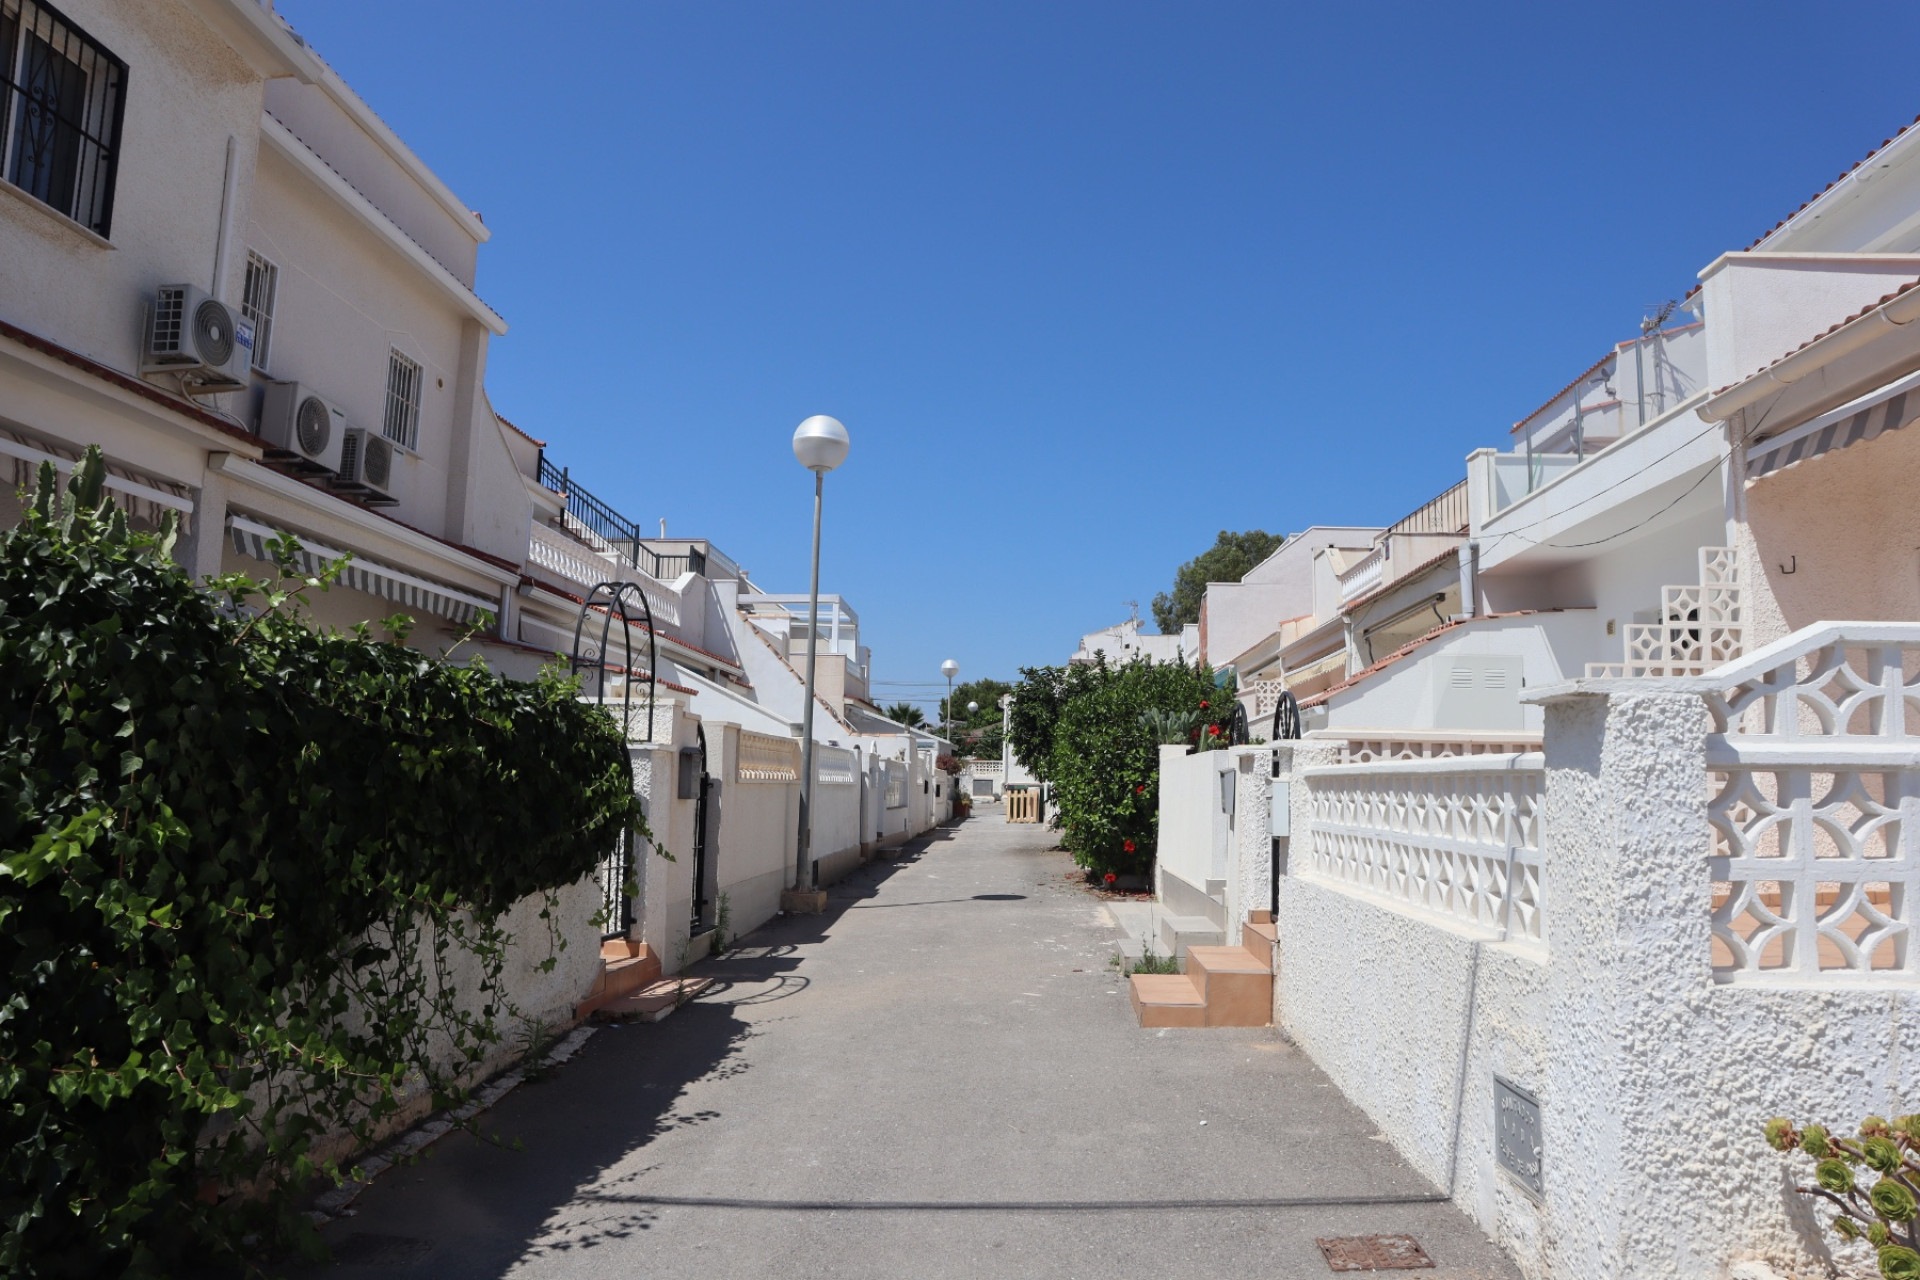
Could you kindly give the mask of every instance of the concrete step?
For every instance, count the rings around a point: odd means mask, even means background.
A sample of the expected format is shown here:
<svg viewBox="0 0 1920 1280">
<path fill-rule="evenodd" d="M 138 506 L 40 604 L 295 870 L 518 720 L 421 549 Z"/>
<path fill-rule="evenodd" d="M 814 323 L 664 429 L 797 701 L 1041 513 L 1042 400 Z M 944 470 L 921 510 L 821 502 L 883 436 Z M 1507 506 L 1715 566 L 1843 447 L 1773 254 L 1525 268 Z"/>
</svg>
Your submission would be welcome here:
<svg viewBox="0 0 1920 1280">
<path fill-rule="evenodd" d="M 1242 927 L 1242 946 L 1254 955 L 1271 966 L 1277 935 L 1276 927 L 1272 923 L 1249 919 Z"/>
<path fill-rule="evenodd" d="M 1248 921 L 1255 923 L 1268 924 L 1272 923 L 1272 911 L 1265 909 L 1260 909 L 1248 912 Z"/>
<path fill-rule="evenodd" d="M 1159 920 L 1159 946 L 1161 953 L 1179 959 L 1183 958 L 1189 948 L 1195 945 L 1218 945 L 1224 941 L 1224 932 L 1205 916 L 1182 916 L 1162 915 Z"/>
<path fill-rule="evenodd" d="M 1206 1026 L 1266 1026 L 1272 1019 L 1272 974 L 1270 965 L 1242 947 L 1196 946 L 1187 952 L 1186 974 L 1203 997 Z"/>
<path fill-rule="evenodd" d="M 614 940 L 603 943 L 599 969 L 586 997 L 576 1008 L 576 1018 L 584 1019 L 609 1003 L 632 995 L 659 981 L 662 974 L 661 962 L 646 944 Z"/>
<path fill-rule="evenodd" d="M 636 1021 L 656 1022 L 664 1019 L 682 1005 L 697 997 L 712 985 L 713 979 L 705 977 L 677 977 L 654 982 L 638 992 L 607 1001 L 593 1010 L 592 1015 L 595 1021 Z"/>
<path fill-rule="evenodd" d="M 1130 999 L 1141 1027 L 1201 1027 L 1207 1025 L 1205 998 L 1188 975 L 1134 974 L 1129 977 Z"/>
</svg>

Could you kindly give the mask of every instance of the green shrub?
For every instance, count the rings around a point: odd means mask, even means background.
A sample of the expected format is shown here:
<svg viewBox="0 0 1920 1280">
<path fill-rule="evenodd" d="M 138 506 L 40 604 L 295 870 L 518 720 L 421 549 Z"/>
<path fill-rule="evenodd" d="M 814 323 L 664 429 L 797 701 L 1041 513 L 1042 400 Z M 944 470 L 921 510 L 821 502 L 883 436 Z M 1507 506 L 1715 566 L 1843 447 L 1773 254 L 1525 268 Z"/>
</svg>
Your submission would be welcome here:
<svg viewBox="0 0 1920 1280">
<path fill-rule="evenodd" d="M 501 1036 L 505 909 L 529 895 L 547 893 L 549 946 L 559 942 L 551 892 L 587 876 L 637 812 L 619 728 L 558 678 L 518 683 L 369 636 L 317 633 L 298 616 L 298 595 L 325 580 L 285 581 L 271 589 L 236 576 L 201 591 L 165 556 L 172 532 L 142 537 L 101 496 L 102 465 L 91 450 L 59 505 L 50 465 L 20 526 L 0 535 L 0 1137 L 0 1273 L 31 1277 L 177 1274 L 183 1261 L 242 1261 L 276 1245 L 314 1243 L 291 1195 L 329 1169 L 312 1154 L 315 1137 L 347 1130 L 366 1136 L 419 1086 L 444 1106 Z"/>
<path fill-rule="evenodd" d="M 1222 746 L 1234 703 L 1231 686 L 1219 688 L 1209 667 L 1135 660 L 1115 667 L 1100 662 L 1072 670 L 1058 682 L 1067 695 L 1050 732 L 1049 776 L 1053 783 L 1063 844 L 1079 864 L 1097 873 L 1146 874 L 1151 871 L 1157 839 L 1158 759 L 1161 732 L 1167 723 L 1192 717 L 1188 740 L 1195 745 Z"/>
</svg>

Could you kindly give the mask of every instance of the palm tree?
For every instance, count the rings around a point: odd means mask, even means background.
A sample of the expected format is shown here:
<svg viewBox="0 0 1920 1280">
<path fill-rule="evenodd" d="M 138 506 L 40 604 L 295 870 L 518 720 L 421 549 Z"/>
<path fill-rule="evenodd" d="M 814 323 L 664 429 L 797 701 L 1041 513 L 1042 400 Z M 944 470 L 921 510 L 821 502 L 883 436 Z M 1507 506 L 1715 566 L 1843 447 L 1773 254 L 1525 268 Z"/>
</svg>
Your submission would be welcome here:
<svg viewBox="0 0 1920 1280">
<path fill-rule="evenodd" d="M 886 718 L 911 728 L 923 727 L 926 722 L 924 714 L 919 707 L 911 703 L 902 701 L 886 708 L 884 713 Z"/>
</svg>

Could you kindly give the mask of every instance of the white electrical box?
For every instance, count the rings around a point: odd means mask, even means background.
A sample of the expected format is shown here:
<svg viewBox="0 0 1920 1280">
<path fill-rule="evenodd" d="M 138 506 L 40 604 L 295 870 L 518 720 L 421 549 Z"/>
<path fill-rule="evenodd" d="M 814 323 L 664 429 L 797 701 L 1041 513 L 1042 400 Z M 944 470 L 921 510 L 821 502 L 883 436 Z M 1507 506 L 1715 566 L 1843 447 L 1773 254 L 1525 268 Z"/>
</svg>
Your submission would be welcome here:
<svg viewBox="0 0 1920 1280">
<path fill-rule="evenodd" d="M 1286 779 L 1275 779 L 1272 783 L 1270 798 L 1270 836 L 1277 838 L 1290 838 L 1290 781 Z"/>
<path fill-rule="evenodd" d="M 1518 655 L 1462 654 L 1436 658 L 1433 663 L 1435 725 L 1440 729 L 1509 731 L 1523 729 L 1526 720 L 1518 696 L 1522 685 L 1523 661 Z"/>
</svg>

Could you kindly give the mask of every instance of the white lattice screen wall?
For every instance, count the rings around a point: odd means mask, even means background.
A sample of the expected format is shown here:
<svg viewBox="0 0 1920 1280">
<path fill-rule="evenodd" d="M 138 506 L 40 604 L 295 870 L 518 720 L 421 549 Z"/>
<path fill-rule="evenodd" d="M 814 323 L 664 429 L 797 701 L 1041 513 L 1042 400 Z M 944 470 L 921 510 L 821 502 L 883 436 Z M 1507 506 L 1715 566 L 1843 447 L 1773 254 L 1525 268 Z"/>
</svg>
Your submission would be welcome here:
<svg viewBox="0 0 1920 1280">
<path fill-rule="evenodd" d="M 1663 586 L 1659 623 L 1629 623 L 1624 630 L 1624 663 L 1588 663 L 1588 677 L 1699 676 L 1740 656 L 1745 635 L 1737 551 L 1727 547 L 1702 547 L 1698 552 L 1699 580 L 1696 584 Z"/>
<path fill-rule="evenodd" d="M 1395 906 L 1484 928 L 1515 939 L 1545 941 L 1540 843 L 1545 764 L 1538 753 L 1465 754 L 1324 766 L 1301 771 L 1308 793 L 1308 874 L 1360 889 Z"/>
<path fill-rule="evenodd" d="M 1726 673 L 1729 684 L 1706 696 L 1716 729 L 1708 743 L 1714 968 L 1722 981 L 1840 982 L 1920 977 L 1920 956 L 1912 946 L 1920 867 L 1920 627 L 1913 624 L 1828 624 L 1787 638 Z"/>
</svg>

